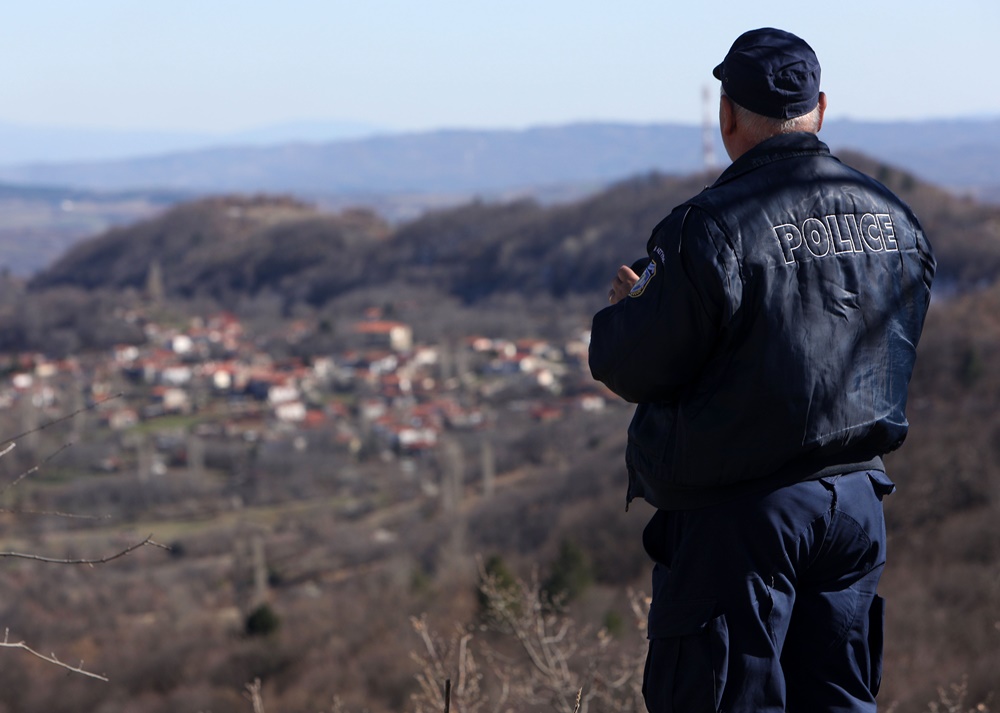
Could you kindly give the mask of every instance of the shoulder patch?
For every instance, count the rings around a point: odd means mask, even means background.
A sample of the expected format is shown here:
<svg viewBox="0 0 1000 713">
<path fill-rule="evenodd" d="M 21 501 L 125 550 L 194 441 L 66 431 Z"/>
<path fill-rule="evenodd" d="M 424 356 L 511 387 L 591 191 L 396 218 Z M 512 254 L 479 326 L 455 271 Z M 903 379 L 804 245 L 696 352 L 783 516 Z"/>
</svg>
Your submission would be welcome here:
<svg viewBox="0 0 1000 713">
<path fill-rule="evenodd" d="M 639 279 L 628 294 L 629 297 L 636 298 L 642 295 L 646 287 L 652 278 L 656 273 L 656 261 L 651 259 Z"/>
</svg>

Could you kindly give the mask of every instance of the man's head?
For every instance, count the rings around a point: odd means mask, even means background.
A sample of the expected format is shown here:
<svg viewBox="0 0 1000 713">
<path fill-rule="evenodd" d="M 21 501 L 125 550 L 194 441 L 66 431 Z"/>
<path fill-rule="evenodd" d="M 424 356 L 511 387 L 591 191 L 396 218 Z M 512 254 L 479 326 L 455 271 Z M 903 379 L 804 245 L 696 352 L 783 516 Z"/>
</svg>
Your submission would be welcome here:
<svg viewBox="0 0 1000 713">
<path fill-rule="evenodd" d="M 820 90 L 820 66 L 814 51 L 804 40 L 790 33 L 772 28 L 762 28 L 744 33 L 734 43 L 723 61 L 712 72 L 722 83 L 722 98 L 720 106 L 720 127 L 727 150 L 733 159 L 761 141 L 777 134 L 793 131 L 819 131 L 826 105 L 825 95 Z"/>
</svg>

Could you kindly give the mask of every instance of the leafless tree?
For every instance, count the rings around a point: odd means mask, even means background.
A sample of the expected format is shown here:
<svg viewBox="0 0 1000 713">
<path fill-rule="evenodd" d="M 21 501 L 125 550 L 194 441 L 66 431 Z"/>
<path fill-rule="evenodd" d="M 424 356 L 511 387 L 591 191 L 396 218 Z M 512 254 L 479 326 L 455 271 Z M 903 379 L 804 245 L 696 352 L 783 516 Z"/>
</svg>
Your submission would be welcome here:
<svg viewBox="0 0 1000 713">
<path fill-rule="evenodd" d="M 151 535 L 142 540 L 106 555 L 84 558 L 68 558 L 52 557 L 34 553 L 26 553 L 14 551 L 0 551 L 0 558 L 10 558 L 30 560 L 49 564 L 94 566 L 107 563 L 126 556 L 138 549 L 149 546 L 165 549 L 170 549 L 154 541 Z M 104 681 L 109 679 L 105 676 L 85 669 L 82 661 L 76 665 L 63 662 L 54 654 L 43 654 L 23 641 L 11 640 L 9 629 L 5 629 L 4 637 L 0 643 L 0 648 L 18 649 L 49 663 L 74 673 Z M 87 408 L 83 408 L 61 418 L 34 427 L 0 445 L 0 458 L 9 454 L 15 449 L 18 440 L 35 434 L 57 423 L 71 418 Z M 31 476 L 39 472 L 44 465 L 70 445 L 66 444 L 51 454 L 41 463 L 31 467 L 21 473 L 0 489 L 0 497 L 15 488 Z M 21 510 L 1 510 L 17 514 L 47 515 L 68 518 L 94 518 L 94 516 L 83 516 L 71 513 L 57 512 L 44 512 Z"/>
<path fill-rule="evenodd" d="M 544 596 L 535 576 L 529 581 L 517 580 L 516 592 L 480 566 L 481 589 L 491 614 L 490 627 L 515 641 L 517 655 L 504 654 L 477 641 L 472 630 L 459 627 L 447 642 L 432 633 L 423 617 L 412 621 L 424 648 L 413 656 L 421 667 L 417 677 L 420 691 L 413 696 L 414 713 L 438 713 L 449 702 L 458 713 L 502 713 L 540 708 L 568 713 L 587 713 L 592 710 L 616 713 L 637 713 L 644 710 L 641 692 L 641 675 L 645 646 L 644 637 L 636 635 L 634 643 L 618 644 L 606 630 L 592 631 L 577 626 L 565 612 L 553 609 Z M 635 618 L 637 634 L 644 631 L 648 600 L 635 593 L 630 593 L 630 605 Z M 442 692 L 442 682 L 453 678 L 456 682 L 450 702 Z M 479 657 L 487 662 L 485 669 L 479 662 Z M 487 685 L 487 672 L 493 680 Z"/>
</svg>

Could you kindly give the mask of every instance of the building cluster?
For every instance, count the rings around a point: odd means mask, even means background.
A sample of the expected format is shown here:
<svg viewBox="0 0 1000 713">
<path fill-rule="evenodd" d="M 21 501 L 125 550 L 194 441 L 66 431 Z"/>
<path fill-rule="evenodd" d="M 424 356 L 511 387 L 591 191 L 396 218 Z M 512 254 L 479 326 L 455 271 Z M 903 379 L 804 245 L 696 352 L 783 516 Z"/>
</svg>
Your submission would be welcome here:
<svg viewBox="0 0 1000 713">
<path fill-rule="evenodd" d="M 335 445 L 356 450 L 371 444 L 387 453 L 409 453 L 436 448 L 443 431 L 488 428 L 498 409 L 515 408 L 538 420 L 557 419 L 571 409 L 597 410 L 603 408 L 605 396 L 586 371 L 587 333 L 560 345 L 539 339 L 513 340 L 473 336 L 447 344 L 428 345 L 415 343 L 412 329 L 404 323 L 364 317 L 351 326 L 342 351 L 305 358 L 274 358 L 234 315 L 224 314 L 193 320 L 183 327 L 162 325 L 133 314 L 127 318 L 141 321 L 147 339 L 143 345 L 119 345 L 106 354 L 80 355 L 71 359 L 53 360 L 38 354 L 7 355 L 0 358 L 8 376 L 0 382 L 0 409 L 21 405 L 47 419 L 79 409 L 92 410 L 107 429 L 124 432 L 157 419 L 179 420 L 200 435 L 249 440 L 291 438 L 310 432 L 321 433 Z M 309 334 L 314 326 L 298 320 L 285 326 L 284 338 L 293 343 Z"/>
</svg>

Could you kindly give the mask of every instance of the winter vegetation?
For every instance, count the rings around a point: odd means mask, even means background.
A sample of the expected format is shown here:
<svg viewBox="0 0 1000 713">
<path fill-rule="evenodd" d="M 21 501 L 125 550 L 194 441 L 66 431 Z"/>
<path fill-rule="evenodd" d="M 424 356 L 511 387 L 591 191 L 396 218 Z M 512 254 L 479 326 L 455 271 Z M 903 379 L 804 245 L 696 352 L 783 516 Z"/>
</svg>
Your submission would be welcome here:
<svg viewBox="0 0 1000 713">
<path fill-rule="evenodd" d="M 707 180 L 649 175 L 570 205 L 471 203 L 396 226 L 365 210 L 327 214 L 291 198 L 232 196 L 181 204 L 158 218 L 112 230 L 80 244 L 30 281 L 0 277 L 0 550 L 34 557 L 0 556 L 0 627 L 10 630 L 0 649 L 0 712 L 227 712 L 639 711 L 648 567 L 639 536 L 651 511 L 639 502 L 624 511 L 624 437 L 631 409 L 594 384 L 586 370 L 586 332 L 611 271 L 641 254 L 649 229 L 675 203 Z M 896 713 L 962 713 L 995 709 L 1000 658 L 1000 318 L 1000 210 L 943 193 L 898 170 L 851 157 L 903 195 L 920 215 L 941 261 L 940 276 L 911 388 L 909 439 L 886 463 L 900 490 L 886 500 L 890 552 L 881 590 L 889 605 L 881 706 Z"/>
</svg>

